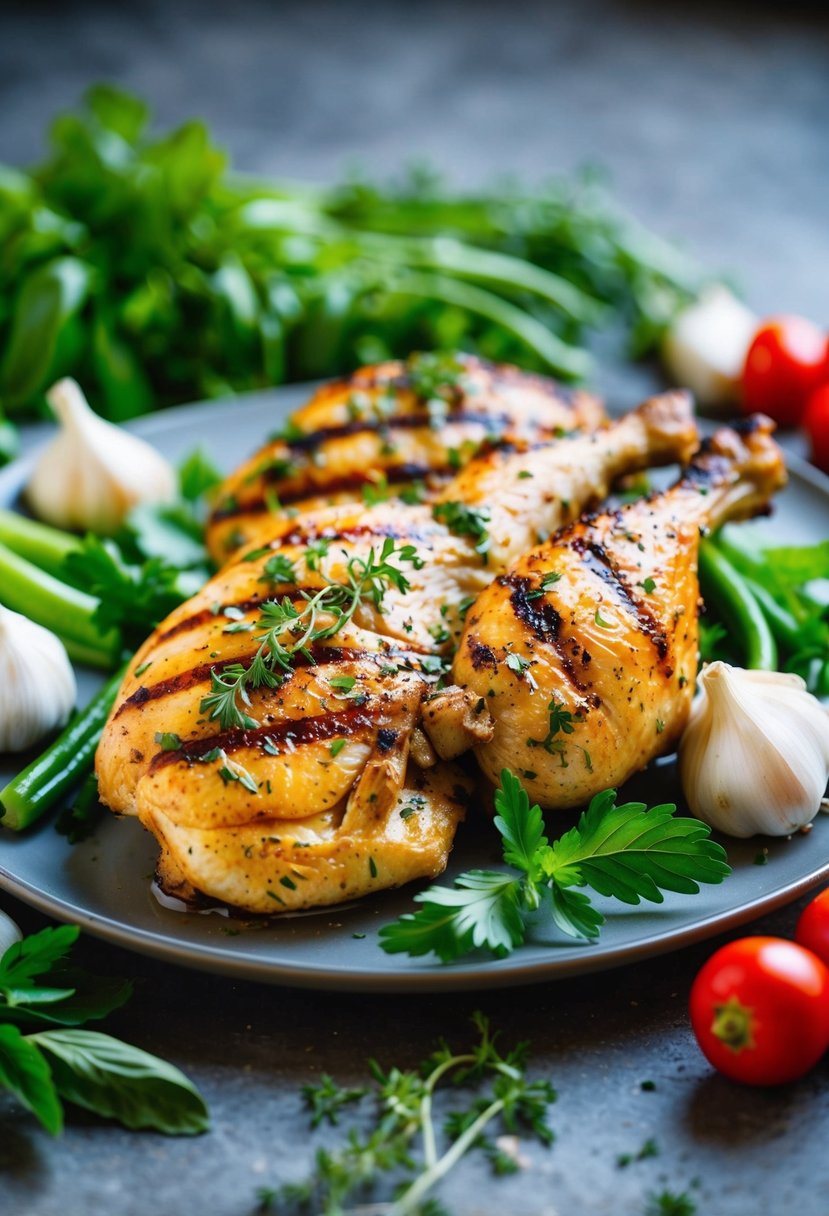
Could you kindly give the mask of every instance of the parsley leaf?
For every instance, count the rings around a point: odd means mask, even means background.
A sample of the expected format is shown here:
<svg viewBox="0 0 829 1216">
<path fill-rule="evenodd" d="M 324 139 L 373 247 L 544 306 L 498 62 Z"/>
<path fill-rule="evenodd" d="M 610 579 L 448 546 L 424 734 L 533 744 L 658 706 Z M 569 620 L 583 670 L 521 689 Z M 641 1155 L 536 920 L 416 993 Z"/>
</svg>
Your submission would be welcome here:
<svg viewBox="0 0 829 1216">
<path fill-rule="evenodd" d="M 492 541 L 487 529 L 491 516 L 488 508 L 472 508 L 460 502 L 451 501 L 435 504 L 432 509 L 433 518 L 437 521 L 445 524 L 450 531 L 459 536 L 471 536 L 475 541 L 475 551 L 482 556 L 485 564 Z"/>
<path fill-rule="evenodd" d="M 434 886 L 414 897 L 421 908 L 380 929 L 380 944 L 386 952 L 421 956 L 432 952 L 448 963 L 477 948 L 486 948 L 500 958 L 525 941 L 528 914 L 543 907 L 555 925 L 566 935 L 593 940 L 605 919 L 580 887 L 588 887 L 599 894 L 629 904 L 663 901 L 663 890 L 694 895 L 703 883 L 719 884 L 730 872 L 723 848 L 711 840 L 708 826 L 694 819 L 675 817 L 675 806 L 666 804 L 649 809 L 639 802 L 616 806 L 616 791 L 608 790 L 596 795 L 576 825 L 551 845 L 545 836 L 541 809 L 531 801 L 517 777 L 505 768 L 496 797 L 495 827 L 503 838 L 504 860 L 512 871 L 471 871 L 456 878 L 454 887 Z"/>
</svg>

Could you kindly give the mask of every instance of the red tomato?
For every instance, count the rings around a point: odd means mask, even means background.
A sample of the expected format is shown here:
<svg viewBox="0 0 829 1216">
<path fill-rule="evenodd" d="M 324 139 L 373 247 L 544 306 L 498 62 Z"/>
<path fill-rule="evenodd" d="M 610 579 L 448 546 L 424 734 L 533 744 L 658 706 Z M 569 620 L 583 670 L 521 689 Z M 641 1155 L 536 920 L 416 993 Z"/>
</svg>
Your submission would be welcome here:
<svg viewBox="0 0 829 1216">
<path fill-rule="evenodd" d="M 814 390 L 808 399 L 802 419 L 802 424 L 809 438 L 811 450 L 811 459 L 820 468 L 829 473 L 829 382 Z"/>
<path fill-rule="evenodd" d="M 799 919 L 795 936 L 798 943 L 818 956 L 829 967 L 829 887 L 807 905 Z"/>
<path fill-rule="evenodd" d="M 826 334 L 816 325 L 807 319 L 795 316 L 781 316 L 767 321 L 756 332 L 748 351 L 742 377 L 743 408 L 747 412 L 762 412 L 770 416 L 782 426 L 794 426 L 800 421 L 810 393 L 829 378 L 829 345 Z"/>
<path fill-rule="evenodd" d="M 758 936 L 737 940 L 719 949 L 699 971 L 690 994 L 690 1019 L 701 1050 L 713 1066 L 732 1079 L 754 1085 L 775 1085 L 794 1080 L 809 1070 L 829 1048 L 829 969 L 812 952 L 784 939 Z"/>
</svg>

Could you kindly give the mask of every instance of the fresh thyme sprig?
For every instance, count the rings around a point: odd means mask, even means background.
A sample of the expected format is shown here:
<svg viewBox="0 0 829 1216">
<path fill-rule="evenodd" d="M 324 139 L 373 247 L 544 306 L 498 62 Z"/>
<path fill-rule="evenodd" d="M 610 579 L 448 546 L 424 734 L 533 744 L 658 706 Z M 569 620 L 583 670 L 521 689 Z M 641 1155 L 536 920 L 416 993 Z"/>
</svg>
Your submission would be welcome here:
<svg viewBox="0 0 829 1216">
<path fill-rule="evenodd" d="M 258 647 L 249 665 L 233 663 L 219 671 L 211 669 L 211 692 L 201 700 L 200 711 L 219 723 L 222 729 L 253 729 L 259 724 L 246 710 L 251 705 L 249 690 L 261 687 L 276 688 L 291 670 L 296 657 L 301 656 L 313 664 L 312 644 L 332 638 L 351 621 L 360 604 L 368 602 L 381 612 L 384 596 L 390 586 L 405 594 L 410 585 L 405 573 L 391 558 L 419 570 L 425 564 L 413 544 L 396 547 L 394 538 L 386 537 L 378 554 L 373 545 L 365 559 L 355 554 L 346 562 L 346 582 L 340 583 L 330 580 L 315 593 L 301 592 L 300 606 L 289 596 L 263 602 L 259 619 L 252 627 L 240 621 L 228 627 L 229 631 L 253 630 Z M 328 541 L 317 541 L 306 553 L 306 566 L 318 573 L 320 560 L 328 553 Z"/>
<path fill-rule="evenodd" d="M 343 1147 L 317 1153 L 314 1171 L 306 1181 L 258 1191 L 260 1209 L 285 1213 L 311 1210 L 319 1216 L 341 1216 L 350 1197 L 371 1193 L 385 1176 L 404 1179 L 392 1201 L 372 1204 L 371 1210 L 386 1216 L 402 1216 L 441 1210 L 426 1198 L 469 1150 L 481 1149 L 490 1160 L 496 1173 L 504 1174 L 516 1166 L 497 1146 L 490 1130 L 499 1126 L 504 1132 L 529 1134 L 547 1148 L 554 1138 L 546 1116 L 557 1095 L 549 1081 L 527 1078 L 527 1043 L 502 1052 L 487 1018 L 477 1012 L 472 1019 L 478 1039 L 462 1052 L 455 1052 L 444 1042 L 418 1069 L 384 1069 L 371 1060 L 372 1090 L 338 1089 L 326 1074 L 318 1086 L 304 1086 L 303 1095 L 311 1111 L 311 1127 L 369 1093 L 377 1105 L 377 1115 L 368 1134 L 352 1129 Z M 475 1090 L 445 1116 L 440 1129 L 434 1107 L 447 1082 Z"/>
<path fill-rule="evenodd" d="M 544 906 L 553 923 L 566 935 L 591 939 L 597 937 L 605 918 L 578 887 L 589 887 L 599 894 L 630 904 L 663 901 L 663 891 L 697 894 L 700 883 L 720 883 L 730 872 L 722 847 L 710 839 L 710 828 L 696 819 L 675 816 L 676 807 L 669 803 L 649 809 L 639 802 L 617 806 L 613 789 L 597 794 L 574 827 L 550 845 L 546 838 L 540 807 L 532 805 L 518 778 L 505 768 L 495 800 L 498 813 L 493 823 L 503 838 L 504 858 L 511 871 L 468 871 L 457 878 L 453 887 L 433 886 L 414 897 L 421 908 L 380 929 L 380 944 L 386 952 L 420 956 L 431 953 L 448 963 L 477 948 L 489 949 L 496 957 L 504 957 L 525 941 L 530 916 Z"/>
</svg>

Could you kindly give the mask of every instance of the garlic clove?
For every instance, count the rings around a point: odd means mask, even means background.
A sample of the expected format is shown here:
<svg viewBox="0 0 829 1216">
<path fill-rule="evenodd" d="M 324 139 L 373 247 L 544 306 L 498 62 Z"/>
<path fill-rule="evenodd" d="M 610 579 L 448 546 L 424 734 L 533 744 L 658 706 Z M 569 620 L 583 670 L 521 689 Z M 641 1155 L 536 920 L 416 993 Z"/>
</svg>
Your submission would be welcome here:
<svg viewBox="0 0 829 1216">
<path fill-rule="evenodd" d="M 146 442 L 99 417 L 89 406 L 78 384 L 73 379 L 62 379 L 49 390 L 47 397 L 60 423 L 60 431 L 38 459 L 25 491 L 26 500 L 38 517 L 58 527 L 107 534 L 115 532 L 131 508 L 139 503 L 171 501 L 176 496 L 177 481 L 172 467 Z"/>
<path fill-rule="evenodd" d="M 760 833 L 775 836 L 787 835 L 811 822 L 820 809 L 829 777 L 829 712 L 806 688 L 804 680 L 789 673 L 746 671 L 718 661 L 705 668 L 700 677 L 701 690 L 680 745 L 680 776 L 690 811 L 710 825 L 738 838 Z"/>
<path fill-rule="evenodd" d="M 22 939 L 22 934 L 17 924 L 7 914 L 0 910 L 0 959 L 10 947 Z"/>
<path fill-rule="evenodd" d="M 23 751 L 54 731 L 65 725 L 75 704 L 77 691 L 75 676 L 63 645 L 53 633 L 0 605 L 0 753 Z"/>
</svg>

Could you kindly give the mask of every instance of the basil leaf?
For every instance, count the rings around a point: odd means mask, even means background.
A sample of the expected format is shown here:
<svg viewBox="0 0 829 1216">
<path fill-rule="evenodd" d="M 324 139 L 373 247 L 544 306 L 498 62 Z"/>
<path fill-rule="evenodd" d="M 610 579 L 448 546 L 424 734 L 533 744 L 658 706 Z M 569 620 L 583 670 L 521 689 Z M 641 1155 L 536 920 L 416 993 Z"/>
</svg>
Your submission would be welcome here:
<svg viewBox="0 0 829 1216">
<path fill-rule="evenodd" d="M 174 1066 L 146 1052 L 99 1032 L 72 1029 L 40 1032 L 28 1038 L 48 1055 L 56 1088 L 65 1099 L 105 1117 L 114 1118 L 130 1129 L 152 1128 L 170 1135 L 195 1134 L 205 1131 L 209 1126 L 207 1106 L 195 1086 Z"/>
<path fill-rule="evenodd" d="M 5 1024 L 0 1026 L 0 1085 L 12 1092 L 24 1106 L 34 1113 L 45 1129 L 55 1136 L 63 1128 L 63 1112 L 47 1062 L 35 1045 L 21 1034 L 15 1026 Z"/>
<path fill-rule="evenodd" d="M 67 966 L 59 966 L 50 972 L 50 979 L 65 985 L 70 994 L 45 1007 L 38 1002 L 36 1009 L 31 1002 L 30 990 L 37 994 L 41 989 L 25 990 L 16 994 L 18 1001 L 13 1007 L 0 1004 L 0 1020 L 33 1027 L 64 1026 L 78 1026 L 89 1020 L 103 1018 L 129 1000 L 133 986 L 130 981 L 90 975 L 78 968 Z"/>
</svg>

